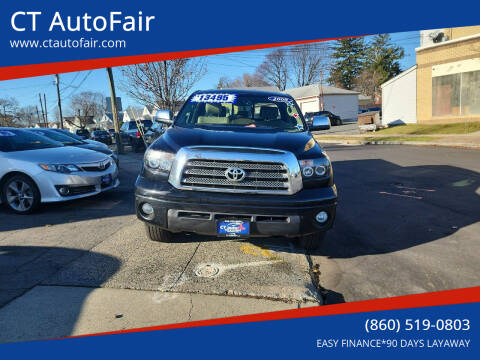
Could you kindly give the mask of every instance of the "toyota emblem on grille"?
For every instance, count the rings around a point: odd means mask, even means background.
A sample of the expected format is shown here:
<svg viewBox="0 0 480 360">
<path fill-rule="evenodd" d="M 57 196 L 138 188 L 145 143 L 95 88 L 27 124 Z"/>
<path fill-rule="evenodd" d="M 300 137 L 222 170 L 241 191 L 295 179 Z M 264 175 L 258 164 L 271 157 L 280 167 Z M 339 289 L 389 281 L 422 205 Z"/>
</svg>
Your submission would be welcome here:
<svg viewBox="0 0 480 360">
<path fill-rule="evenodd" d="M 234 182 L 238 182 L 242 181 L 245 177 L 246 176 L 246 172 L 243 169 L 235 167 L 228 167 L 225 172 L 225 176 L 227 179 L 228 180 Z"/>
</svg>

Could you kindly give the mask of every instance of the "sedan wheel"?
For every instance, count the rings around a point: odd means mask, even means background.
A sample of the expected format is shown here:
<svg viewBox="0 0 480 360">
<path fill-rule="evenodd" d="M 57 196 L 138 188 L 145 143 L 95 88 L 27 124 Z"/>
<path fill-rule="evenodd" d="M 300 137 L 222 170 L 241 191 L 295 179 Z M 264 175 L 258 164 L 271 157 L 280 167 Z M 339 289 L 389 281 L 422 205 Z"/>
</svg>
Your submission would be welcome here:
<svg viewBox="0 0 480 360">
<path fill-rule="evenodd" d="M 8 206 L 15 212 L 19 214 L 27 214 L 33 211 L 38 205 L 40 201 L 40 195 L 38 189 L 31 179 L 25 176 L 17 175 L 6 181 L 3 188 L 3 199 Z"/>
</svg>

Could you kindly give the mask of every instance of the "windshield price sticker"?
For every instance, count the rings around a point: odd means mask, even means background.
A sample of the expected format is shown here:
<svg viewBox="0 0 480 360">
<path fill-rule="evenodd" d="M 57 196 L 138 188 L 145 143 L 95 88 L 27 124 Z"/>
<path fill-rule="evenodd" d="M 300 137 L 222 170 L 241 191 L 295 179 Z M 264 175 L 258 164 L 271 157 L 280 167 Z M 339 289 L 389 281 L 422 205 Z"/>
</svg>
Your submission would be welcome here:
<svg viewBox="0 0 480 360">
<path fill-rule="evenodd" d="M 191 98 L 190 102 L 197 103 L 235 103 L 237 98 L 237 94 L 213 93 L 207 93 L 205 94 L 197 94 Z"/>
<path fill-rule="evenodd" d="M 0 130 L 0 137 L 7 137 L 16 136 L 16 134 L 10 131 L 2 130 Z"/>
<path fill-rule="evenodd" d="M 283 102 L 287 104 L 289 106 L 293 105 L 293 100 L 291 98 L 285 97 L 271 96 L 267 98 L 269 99 L 268 100 L 275 102 Z"/>
</svg>

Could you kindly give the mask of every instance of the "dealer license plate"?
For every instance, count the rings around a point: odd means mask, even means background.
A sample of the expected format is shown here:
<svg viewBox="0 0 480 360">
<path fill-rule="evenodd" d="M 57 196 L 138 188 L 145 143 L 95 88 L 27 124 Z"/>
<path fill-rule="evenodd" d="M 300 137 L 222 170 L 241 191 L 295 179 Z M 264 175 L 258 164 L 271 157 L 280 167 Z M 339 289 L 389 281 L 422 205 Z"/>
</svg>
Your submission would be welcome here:
<svg viewBox="0 0 480 360">
<path fill-rule="evenodd" d="M 103 186 L 107 186 L 111 184 L 112 182 L 112 175 L 110 174 L 106 174 L 108 175 L 103 175 L 101 178 L 101 183 Z"/>
<path fill-rule="evenodd" d="M 249 221 L 233 220 L 225 220 L 217 222 L 217 233 L 224 236 L 235 237 L 243 235 L 249 235 L 250 225 Z"/>
</svg>

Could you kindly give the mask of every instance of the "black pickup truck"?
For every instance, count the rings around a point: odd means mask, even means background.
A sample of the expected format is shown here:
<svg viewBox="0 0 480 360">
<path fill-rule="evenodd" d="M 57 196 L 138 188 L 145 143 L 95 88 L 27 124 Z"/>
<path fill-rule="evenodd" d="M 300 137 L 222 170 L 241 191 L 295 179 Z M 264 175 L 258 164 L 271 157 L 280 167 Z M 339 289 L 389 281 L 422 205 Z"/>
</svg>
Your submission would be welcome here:
<svg viewBox="0 0 480 360">
<path fill-rule="evenodd" d="M 172 233 L 186 232 L 223 237 L 247 237 L 280 236 L 298 239 L 303 247 L 309 249 L 316 248 L 324 238 L 326 230 L 331 228 L 335 218 L 337 199 L 337 191 L 329 158 L 313 138 L 294 99 L 285 94 L 246 90 L 213 90 L 195 92 L 187 100 L 170 128 L 147 149 L 141 171 L 136 182 L 136 212 L 139 219 L 145 222 L 148 237 L 155 241 L 170 241 Z"/>
</svg>

